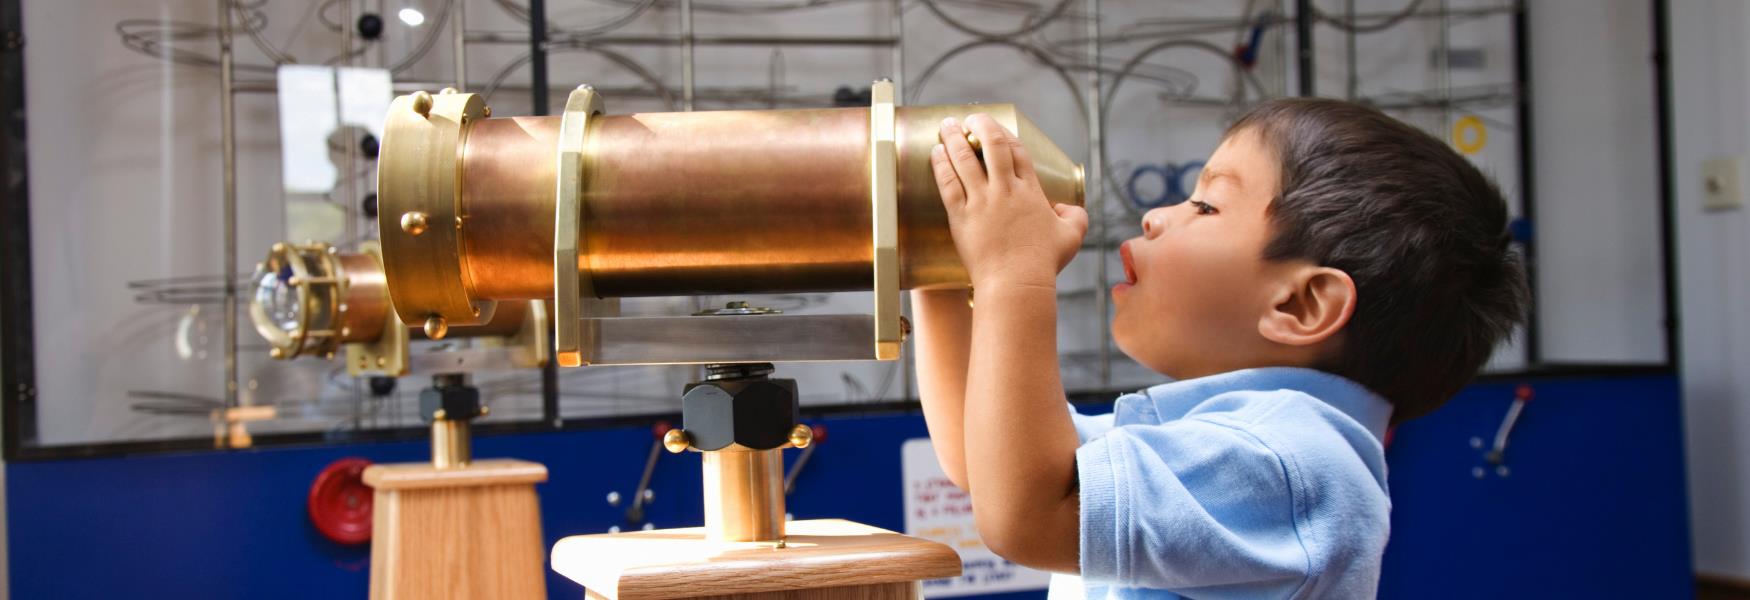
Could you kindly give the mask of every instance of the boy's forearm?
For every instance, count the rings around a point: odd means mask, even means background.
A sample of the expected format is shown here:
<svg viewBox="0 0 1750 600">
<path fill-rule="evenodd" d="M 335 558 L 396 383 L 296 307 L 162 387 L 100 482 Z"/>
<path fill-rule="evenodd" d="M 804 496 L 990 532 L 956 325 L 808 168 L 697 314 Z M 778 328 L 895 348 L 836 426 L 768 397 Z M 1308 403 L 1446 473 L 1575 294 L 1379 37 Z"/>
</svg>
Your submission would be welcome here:
<svg viewBox="0 0 1750 600">
<path fill-rule="evenodd" d="M 1076 450 L 1079 442 L 1066 409 L 1056 349 L 1056 291 L 1053 285 L 1000 285 L 978 287 L 978 308 L 973 320 L 972 350 L 964 418 L 967 473 L 980 532 L 992 549 L 1011 560 L 1034 567 L 1071 572 L 1078 570 L 1079 498 L 1073 488 Z"/>
<path fill-rule="evenodd" d="M 927 425 L 938 460 L 949 479 L 964 489 L 970 489 L 965 474 L 963 415 L 969 356 L 972 317 L 966 290 L 913 290 L 911 294 L 913 319 L 916 325 L 915 340 L 917 383 Z"/>
</svg>

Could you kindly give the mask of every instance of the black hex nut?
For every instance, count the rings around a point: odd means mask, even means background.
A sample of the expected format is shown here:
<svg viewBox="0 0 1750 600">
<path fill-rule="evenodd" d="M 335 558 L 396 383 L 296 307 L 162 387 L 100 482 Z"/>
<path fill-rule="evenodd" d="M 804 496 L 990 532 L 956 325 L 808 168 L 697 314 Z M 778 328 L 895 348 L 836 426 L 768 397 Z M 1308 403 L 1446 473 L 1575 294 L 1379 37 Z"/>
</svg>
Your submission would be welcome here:
<svg viewBox="0 0 1750 600">
<path fill-rule="evenodd" d="M 419 406 L 421 419 L 430 423 L 440 409 L 444 412 L 444 418 L 448 420 L 458 420 L 471 419 L 480 415 L 481 404 L 479 390 L 471 386 L 434 386 L 421 391 L 419 397 Z"/>
<path fill-rule="evenodd" d="M 795 381 L 786 379 L 701 382 L 689 386 L 682 399 L 683 425 L 693 448 L 704 451 L 720 450 L 733 444 L 756 450 L 776 449 L 788 444 L 788 435 L 800 419 Z"/>
</svg>

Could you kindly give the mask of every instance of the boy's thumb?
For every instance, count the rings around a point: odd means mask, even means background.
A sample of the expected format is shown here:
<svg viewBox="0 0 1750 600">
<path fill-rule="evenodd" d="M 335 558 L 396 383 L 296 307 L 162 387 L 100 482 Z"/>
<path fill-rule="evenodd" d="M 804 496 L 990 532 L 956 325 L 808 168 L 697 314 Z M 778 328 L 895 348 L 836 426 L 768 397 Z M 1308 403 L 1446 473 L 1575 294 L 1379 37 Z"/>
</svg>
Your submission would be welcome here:
<svg viewBox="0 0 1750 600">
<path fill-rule="evenodd" d="M 1089 224 L 1089 218 L 1087 213 L 1083 207 L 1066 204 L 1054 204 L 1053 208 L 1058 217 L 1072 223 L 1081 233 L 1085 234 Z"/>
</svg>

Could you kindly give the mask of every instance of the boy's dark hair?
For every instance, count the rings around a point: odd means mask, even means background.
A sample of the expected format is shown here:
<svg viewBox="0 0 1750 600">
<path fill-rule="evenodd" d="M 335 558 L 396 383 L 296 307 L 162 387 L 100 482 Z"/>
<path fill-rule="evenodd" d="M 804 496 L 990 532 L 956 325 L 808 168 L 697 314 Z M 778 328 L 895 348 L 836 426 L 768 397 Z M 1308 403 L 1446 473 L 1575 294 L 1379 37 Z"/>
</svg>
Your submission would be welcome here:
<svg viewBox="0 0 1750 600">
<path fill-rule="evenodd" d="M 1524 317 L 1529 298 L 1520 255 L 1509 248 L 1508 211 L 1498 187 L 1473 164 L 1430 135 L 1367 106 L 1327 99 L 1297 98 L 1262 102 L 1238 120 L 1227 132 L 1255 131 L 1275 151 L 1282 165 L 1280 190 L 1268 209 L 1273 232 L 1264 254 L 1268 260 L 1304 259 L 1349 273 L 1359 297 L 1336 358 L 1320 367 L 1363 384 L 1394 404 L 1393 422 L 1420 416 L 1438 408 L 1472 379 L 1499 344 Z"/>
</svg>

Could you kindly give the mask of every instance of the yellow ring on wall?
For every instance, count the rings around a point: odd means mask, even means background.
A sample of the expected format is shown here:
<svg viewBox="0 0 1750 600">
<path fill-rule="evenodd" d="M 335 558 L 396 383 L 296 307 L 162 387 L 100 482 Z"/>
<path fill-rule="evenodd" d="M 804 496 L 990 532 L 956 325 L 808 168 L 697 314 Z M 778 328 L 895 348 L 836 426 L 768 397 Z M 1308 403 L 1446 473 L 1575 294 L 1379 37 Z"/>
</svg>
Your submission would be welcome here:
<svg viewBox="0 0 1750 600">
<path fill-rule="evenodd" d="M 1472 115 L 1466 115 L 1456 120 L 1452 127 L 1451 137 L 1454 147 L 1462 153 L 1468 155 L 1472 155 L 1481 151 L 1487 145 L 1487 131 L 1485 125 L 1479 117 Z"/>
</svg>

